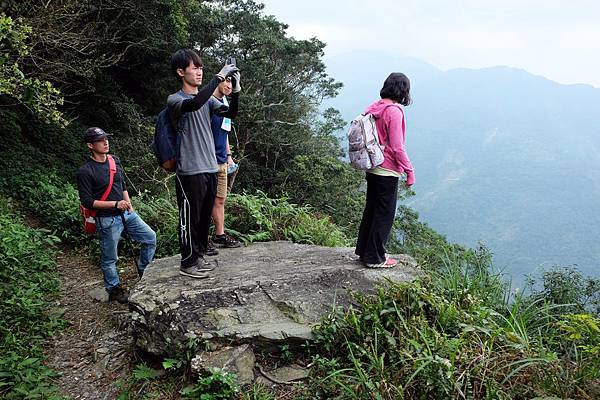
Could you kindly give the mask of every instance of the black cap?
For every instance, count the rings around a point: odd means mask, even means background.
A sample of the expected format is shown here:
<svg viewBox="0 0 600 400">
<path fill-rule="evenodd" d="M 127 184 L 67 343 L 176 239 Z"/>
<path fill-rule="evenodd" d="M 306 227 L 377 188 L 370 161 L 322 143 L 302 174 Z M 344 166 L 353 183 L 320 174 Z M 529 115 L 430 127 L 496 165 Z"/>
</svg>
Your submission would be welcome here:
<svg viewBox="0 0 600 400">
<path fill-rule="evenodd" d="M 107 134 L 104 130 L 98 127 L 89 127 L 85 132 L 83 136 L 83 141 L 86 143 L 92 143 L 101 140 L 103 140 L 108 137 L 112 136 L 111 134 Z"/>
</svg>

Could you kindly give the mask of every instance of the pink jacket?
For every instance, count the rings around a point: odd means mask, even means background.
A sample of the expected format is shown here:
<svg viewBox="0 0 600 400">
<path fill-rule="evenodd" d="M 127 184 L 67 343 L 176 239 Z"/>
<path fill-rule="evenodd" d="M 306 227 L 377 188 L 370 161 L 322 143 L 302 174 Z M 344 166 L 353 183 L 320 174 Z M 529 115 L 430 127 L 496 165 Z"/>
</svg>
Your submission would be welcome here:
<svg viewBox="0 0 600 400">
<path fill-rule="evenodd" d="M 375 102 L 368 107 L 365 112 L 373 114 L 376 119 L 376 126 L 378 131 L 380 143 L 385 146 L 384 153 L 384 162 L 380 167 L 401 173 L 406 173 L 407 177 L 407 184 L 412 185 L 415 181 L 414 171 L 410 160 L 405 150 L 405 127 L 404 114 L 401 106 L 387 99 L 382 99 Z"/>
</svg>

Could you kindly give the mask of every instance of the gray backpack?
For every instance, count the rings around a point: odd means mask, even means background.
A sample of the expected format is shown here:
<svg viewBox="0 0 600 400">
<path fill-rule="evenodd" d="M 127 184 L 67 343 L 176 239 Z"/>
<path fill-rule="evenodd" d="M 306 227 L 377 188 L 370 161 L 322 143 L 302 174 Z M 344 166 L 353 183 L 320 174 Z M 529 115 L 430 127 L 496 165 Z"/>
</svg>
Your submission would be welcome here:
<svg viewBox="0 0 600 400">
<path fill-rule="evenodd" d="M 369 170 L 382 164 L 384 160 L 384 155 L 383 153 L 384 147 L 380 144 L 374 116 L 369 113 L 358 115 L 352 122 L 348 134 L 350 164 L 355 168 L 359 170 Z"/>
</svg>

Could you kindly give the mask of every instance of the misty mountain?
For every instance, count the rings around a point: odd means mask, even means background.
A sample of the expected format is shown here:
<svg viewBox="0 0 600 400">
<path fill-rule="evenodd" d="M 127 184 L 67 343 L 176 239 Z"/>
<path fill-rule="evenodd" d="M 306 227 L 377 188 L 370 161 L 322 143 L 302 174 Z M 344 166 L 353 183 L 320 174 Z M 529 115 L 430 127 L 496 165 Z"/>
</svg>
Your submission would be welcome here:
<svg viewBox="0 0 600 400">
<path fill-rule="evenodd" d="M 348 121 L 377 99 L 383 81 L 391 71 L 403 72 L 411 79 L 413 104 L 406 108 L 407 128 L 407 150 L 415 167 L 417 182 L 414 188 L 418 195 L 406 203 L 419 212 L 422 220 L 453 241 L 475 247 L 480 240 L 495 253 L 496 265 L 506 268 L 518 280 L 538 267 L 577 265 L 582 272 L 597 276 L 600 256 L 600 89 L 587 85 L 562 85 L 518 69 L 502 67 L 442 71 L 418 60 L 377 53 L 354 54 L 326 59 L 328 72 L 346 85 L 340 95 L 327 104 L 339 109 Z"/>
</svg>

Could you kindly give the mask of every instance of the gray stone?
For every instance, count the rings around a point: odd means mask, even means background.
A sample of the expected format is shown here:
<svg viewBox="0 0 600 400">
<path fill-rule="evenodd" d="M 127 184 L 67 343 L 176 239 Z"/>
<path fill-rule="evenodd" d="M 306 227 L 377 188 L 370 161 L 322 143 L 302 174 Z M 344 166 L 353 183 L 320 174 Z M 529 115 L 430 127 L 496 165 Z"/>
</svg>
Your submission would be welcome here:
<svg viewBox="0 0 600 400">
<path fill-rule="evenodd" d="M 309 375 L 308 369 L 295 365 L 289 366 L 284 366 L 268 372 L 269 378 L 275 382 L 280 383 L 288 383 L 299 380 L 306 379 Z"/>
<path fill-rule="evenodd" d="M 273 388 L 275 385 L 275 383 L 271 380 L 261 375 L 260 375 L 255 378 L 254 385 L 261 385 L 267 388 Z"/>
<path fill-rule="evenodd" d="M 101 302 L 108 302 L 109 300 L 109 295 L 107 291 L 103 288 L 97 288 L 93 289 L 88 292 L 89 296 L 93 298 L 95 300 Z"/>
<path fill-rule="evenodd" d="M 250 345 L 246 344 L 238 347 L 226 347 L 213 352 L 201 352 L 192 359 L 191 364 L 192 371 L 198 374 L 209 373 L 215 368 L 236 374 L 237 379 L 237 383 L 241 385 L 251 383 L 254 379 L 254 371 L 255 357 Z"/>
<path fill-rule="evenodd" d="M 221 249 L 219 256 L 207 258 L 218 266 L 207 279 L 195 279 L 179 275 L 179 256 L 157 260 L 149 266 L 131 294 L 129 300 L 133 334 L 138 347 L 148 352 L 160 355 L 174 355 L 191 339 L 202 339 L 214 343 L 233 344 L 252 343 L 255 347 L 269 350 L 283 344 L 298 345 L 312 338 L 312 329 L 335 305 L 345 307 L 353 302 L 348 290 L 371 292 L 377 283 L 382 283 L 387 279 L 400 282 L 413 280 L 419 273 L 414 260 L 406 255 L 392 256 L 400 260 L 400 265 L 391 269 L 367 269 L 358 262 L 352 248 L 334 248 L 279 242 L 266 242 L 236 249 Z"/>
</svg>

